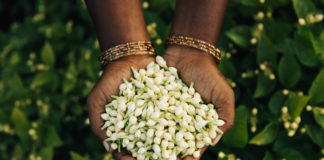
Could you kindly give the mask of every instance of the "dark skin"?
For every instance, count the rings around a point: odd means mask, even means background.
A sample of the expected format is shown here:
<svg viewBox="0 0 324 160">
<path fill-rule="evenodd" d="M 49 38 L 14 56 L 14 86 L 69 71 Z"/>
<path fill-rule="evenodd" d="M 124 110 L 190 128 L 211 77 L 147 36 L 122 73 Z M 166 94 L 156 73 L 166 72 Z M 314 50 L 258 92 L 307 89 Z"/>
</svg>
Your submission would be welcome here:
<svg viewBox="0 0 324 160">
<path fill-rule="evenodd" d="M 227 123 L 219 128 L 225 132 L 233 125 L 234 117 L 234 93 L 224 77 L 218 69 L 213 57 L 199 50 L 188 47 L 175 45 L 171 45 L 166 47 L 166 51 L 163 56 L 169 66 L 176 67 L 183 81 L 187 84 L 194 81 L 196 91 L 200 93 L 205 102 L 214 104 L 221 119 Z M 143 14 L 139 0 L 120 0 L 116 1 L 112 0 L 86 0 L 87 5 L 91 16 L 94 22 L 101 48 L 103 50 L 123 43 L 144 40 L 149 40 L 148 34 L 146 30 Z M 221 26 L 222 21 L 225 11 L 227 0 L 203 0 L 199 1 L 193 0 L 177 0 L 175 15 L 171 31 L 171 35 L 180 35 L 198 38 L 212 44 L 216 44 Z M 122 82 L 122 78 L 129 79 L 132 75 L 130 68 L 132 66 L 138 69 L 147 67 L 145 66 L 154 60 L 154 57 L 149 55 L 134 55 L 121 58 L 108 64 L 104 69 L 102 75 L 89 95 L 87 101 L 91 127 L 94 133 L 101 139 L 107 138 L 104 131 L 99 130 L 103 124 L 100 115 L 104 110 L 104 106 L 112 100 L 110 95 L 117 95 L 119 86 Z M 131 160 L 135 159 L 125 151 L 119 152 L 108 149 L 109 152 L 113 153 L 116 158 L 122 160 Z M 196 159 L 191 156 L 188 156 L 183 159 L 189 160 Z M 201 155 L 205 151 L 207 147 L 203 147 Z M 217 136 L 215 141 L 219 140 L 221 136 Z"/>
</svg>

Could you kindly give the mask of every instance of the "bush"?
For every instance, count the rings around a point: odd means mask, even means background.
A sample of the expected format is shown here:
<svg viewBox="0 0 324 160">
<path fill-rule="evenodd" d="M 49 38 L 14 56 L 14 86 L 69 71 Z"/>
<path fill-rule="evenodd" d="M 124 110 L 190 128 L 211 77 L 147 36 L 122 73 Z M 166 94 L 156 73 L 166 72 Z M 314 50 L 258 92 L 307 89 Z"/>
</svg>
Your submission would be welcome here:
<svg viewBox="0 0 324 160">
<path fill-rule="evenodd" d="M 235 91 L 237 108 L 234 127 L 224 135 L 222 140 L 214 147 L 209 147 L 202 159 L 212 159 L 218 156 L 219 159 L 263 159 L 267 160 L 283 158 L 288 159 L 319 159 L 324 157 L 324 46 L 323 0 L 230 0 L 218 44 L 223 53 L 223 59 L 219 67 Z M 0 59 L 1 63 L 0 96 L 0 159 L 18 160 L 23 159 L 37 160 L 64 159 L 82 160 L 91 159 L 112 159 L 111 155 L 106 153 L 101 143 L 90 131 L 85 99 L 99 76 L 100 68 L 97 59 L 100 52 L 94 28 L 83 1 L 54 1 L 36 0 L 31 3 L 19 0 L 11 2 L 0 1 L 0 12 L 4 23 L 0 23 Z M 164 40 L 168 36 L 175 4 L 173 0 L 156 1 L 152 0 L 144 11 L 150 35 L 159 54 L 163 53 Z"/>
</svg>

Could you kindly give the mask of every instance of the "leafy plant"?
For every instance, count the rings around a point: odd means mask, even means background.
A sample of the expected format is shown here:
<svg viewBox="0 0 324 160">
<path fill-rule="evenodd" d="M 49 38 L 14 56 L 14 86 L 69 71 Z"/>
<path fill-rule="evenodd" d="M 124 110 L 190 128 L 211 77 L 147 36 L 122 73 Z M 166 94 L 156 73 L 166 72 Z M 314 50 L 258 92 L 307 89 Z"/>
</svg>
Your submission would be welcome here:
<svg viewBox="0 0 324 160">
<path fill-rule="evenodd" d="M 217 145 L 208 149 L 202 159 L 252 159 L 263 159 L 267 160 L 278 159 L 319 159 L 324 157 L 324 91 L 324 29 L 323 16 L 324 0 L 231 0 L 228 5 L 217 47 L 221 49 L 223 57 L 219 68 L 225 76 L 235 92 L 236 100 L 236 117 L 234 127 L 226 133 Z M 58 159 L 106 159 L 114 159 L 104 149 L 101 142 L 91 133 L 85 102 L 86 97 L 99 77 L 100 69 L 97 59 L 100 52 L 93 25 L 83 1 L 53 1 L 37 0 L 32 3 L 20 0 L 11 2 L 0 1 L 0 15 L 5 15 L 0 26 L 0 107 L 0 159 L 41 159 L 45 160 Z M 148 0 L 144 10 L 145 18 L 152 41 L 160 55 L 164 52 L 164 41 L 168 35 L 175 6 L 175 0 Z"/>
</svg>

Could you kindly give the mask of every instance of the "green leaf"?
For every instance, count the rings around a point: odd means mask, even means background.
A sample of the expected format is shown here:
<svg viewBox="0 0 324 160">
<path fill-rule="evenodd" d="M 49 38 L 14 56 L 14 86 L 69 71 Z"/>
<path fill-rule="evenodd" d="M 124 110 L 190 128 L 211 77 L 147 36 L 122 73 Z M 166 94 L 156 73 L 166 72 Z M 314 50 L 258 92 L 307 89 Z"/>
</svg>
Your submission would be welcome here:
<svg viewBox="0 0 324 160">
<path fill-rule="evenodd" d="M 310 97 L 308 96 L 299 96 L 295 93 L 290 93 L 288 98 L 286 102 L 287 108 L 288 106 L 288 111 L 290 115 L 290 116 L 293 120 L 300 115 L 302 111 L 308 102 Z"/>
<path fill-rule="evenodd" d="M 236 75 L 236 69 L 232 62 L 227 59 L 223 59 L 219 65 L 218 66 L 219 69 L 226 78 L 234 79 Z"/>
<path fill-rule="evenodd" d="M 324 130 L 321 128 L 317 126 L 310 124 L 306 125 L 305 124 L 306 131 L 308 135 L 311 139 L 313 142 L 314 143 L 318 145 L 319 147 L 324 148 Z"/>
<path fill-rule="evenodd" d="M 71 151 L 70 154 L 72 160 L 88 160 L 88 159 L 83 157 L 79 154 L 75 152 Z"/>
<path fill-rule="evenodd" d="M 11 95 L 9 96 L 13 96 L 18 99 L 18 98 L 22 98 L 26 97 L 28 93 L 19 75 L 18 74 L 14 74 L 13 77 L 5 77 L 5 80 L 7 85 L 10 89 L 9 93 L 7 93 Z"/>
<path fill-rule="evenodd" d="M 324 91 L 323 93 L 324 89 L 324 69 L 322 69 L 317 76 L 313 82 L 309 91 L 309 94 L 311 98 L 310 101 L 313 104 L 319 104 L 323 102 L 324 102 Z"/>
<path fill-rule="evenodd" d="M 324 129 L 324 108 L 316 107 L 314 107 L 313 110 L 314 118 L 317 123 Z"/>
<path fill-rule="evenodd" d="M 315 51 L 313 45 L 313 37 L 312 32 L 309 31 L 302 34 L 296 34 L 295 37 L 294 43 L 295 53 L 299 61 L 304 65 L 309 67 L 313 67 L 317 65 L 318 63 L 319 58 L 318 57 L 315 53 Z"/>
<path fill-rule="evenodd" d="M 240 1 L 243 5 L 248 6 L 256 6 L 260 5 L 260 4 L 259 0 L 242 0 Z"/>
<path fill-rule="evenodd" d="M 303 155 L 302 157 L 301 153 L 296 150 L 292 148 L 283 148 L 283 149 L 278 152 L 280 152 L 279 154 L 284 157 L 288 160 L 304 160 Z"/>
<path fill-rule="evenodd" d="M 298 18 L 306 18 L 307 14 L 312 13 L 314 13 L 316 10 L 315 6 L 312 2 L 311 0 L 293 0 L 292 3 L 293 1 L 293 6 L 296 14 Z"/>
<path fill-rule="evenodd" d="M 284 55 L 287 54 L 291 54 L 291 55 L 295 54 L 295 50 L 294 46 L 295 48 L 294 44 L 295 45 L 293 40 L 289 38 L 285 38 L 281 43 L 276 44 L 276 48 L 277 52 L 280 52 L 284 54 Z"/>
<path fill-rule="evenodd" d="M 275 80 L 270 80 L 269 77 L 268 77 L 263 74 L 259 74 L 258 77 L 257 84 L 253 97 L 256 98 L 260 98 L 266 96 L 272 92 L 275 88 L 276 82 Z"/>
<path fill-rule="evenodd" d="M 323 46 L 324 42 L 324 31 L 322 31 L 319 37 L 315 37 L 313 42 L 314 46 L 314 49 L 317 55 L 318 54 L 324 55 L 324 44 Z M 322 58 L 323 60 L 323 57 Z"/>
<path fill-rule="evenodd" d="M 61 146 L 63 143 L 56 131 L 56 128 L 54 126 L 50 126 L 47 130 L 47 133 L 45 139 L 45 144 L 49 145 L 47 146 L 56 147 Z"/>
<path fill-rule="evenodd" d="M 251 33 L 250 28 L 247 26 L 237 26 L 235 27 L 230 29 L 225 32 L 226 36 L 230 38 L 233 42 L 242 47 L 248 47 L 250 45 Z"/>
<path fill-rule="evenodd" d="M 55 56 L 52 46 L 51 47 L 50 43 L 46 42 L 45 43 L 41 51 L 41 57 L 44 63 L 49 65 L 49 66 L 53 67 L 55 63 Z"/>
<path fill-rule="evenodd" d="M 266 61 L 266 62 L 270 62 L 271 64 L 276 65 L 276 55 L 275 48 L 269 38 L 264 34 L 263 33 L 258 43 L 257 50 L 257 60 L 258 64 L 260 64 Z"/>
<path fill-rule="evenodd" d="M 48 72 L 42 71 L 44 72 L 38 72 L 34 78 L 32 83 L 31 86 L 32 88 L 36 88 L 47 84 L 53 80 L 53 73 L 49 72 Z"/>
<path fill-rule="evenodd" d="M 287 96 L 283 95 L 282 90 L 280 90 L 276 92 L 271 96 L 268 106 L 269 104 L 269 108 L 271 112 L 278 116 L 281 114 L 281 107 L 284 106 L 285 102 L 287 98 Z"/>
<path fill-rule="evenodd" d="M 42 158 L 44 160 L 52 160 L 53 158 L 53 153 L 54 151 L 52 147 L 44 147 L 40 150 L 39 154 Z"/>
<path fill-rule="evenodd" d="M 266 151 L 266 153 L 264 157 L 263 156 L 263 160 L 276 160 L 276 158 L 268 151 Z"/>
<path fill-rule="evenodd" d="M 250 144 L 261 145 L 266 145 L 272 143 L 276 138 L 278 134 L 278 131 L 279 127 L 277 123 L 273 122 L 271 122 L 260 132 L 249 141 Z"/>
<path fill-rule="evenodd" d="M 30 127 L 30 124 L 28 120 L 25 116 L 23 112 L 18 108 L 14 108 L 11 114 L 11 120 L 13 123 L 15 127 L 14 129 L 16 134 L 24 141 L 28 139 L 29 137 L 28 133 L 27 133 Z"/>
<path fill-rule="evenodd" d="M 244 148 L 246 145 L 248 141 L 248 132 L 247 125 L 248 115 L 248 111 L 247 107 L 243 106 L 239 106 L 235 111 L 235 117 L 234 126 L 224 134 L 223 138 L 222 138 L 225 145 L 232 147 Z"/>
<path fill-rule="evenodd" d="M 293 55 L 285 54 L 281 59 L 279 63 L 278 71 L 280 83 L 284 86 L 288 88 L 290 88 L 296 85 L 300 79 L 302 74 L 301 73 L 300 65 L 297 62 L 294 56 Z"/>
<path fill-rule="evenodd" d="M 269 21 L 271 22 L 266 22 L 263 24 L 267 27 L 264 28 L 264 30 L 266 33 L 266 34 L 271 41 L 272 42 L 276 44 L 282 43 L 285 39 L 291 32 L 294 26 L 289 23 L 287 23 L 279 21 Z"/>
</svg>

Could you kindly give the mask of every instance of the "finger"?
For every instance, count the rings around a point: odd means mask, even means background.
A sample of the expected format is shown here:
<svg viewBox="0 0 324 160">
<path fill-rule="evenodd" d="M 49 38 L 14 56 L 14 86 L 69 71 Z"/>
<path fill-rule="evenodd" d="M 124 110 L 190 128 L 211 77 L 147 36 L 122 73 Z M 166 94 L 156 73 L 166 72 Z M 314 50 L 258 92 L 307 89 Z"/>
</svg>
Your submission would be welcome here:
<svg viewBox="0 0 324 160">
<path fill-rule="evenodd" d="M 224 95 L 227 96 L 227 99 L 222 102 L 219 102 L 222 104 L 214 104 L 218 113 L 219 117 L 219 119 L 224 121 L 225 123 L 224 125 L 219 127 L 219 129 L 223 131 L 224 133 L 230 129 L 233 126 L 234 122 L 235 111 L 234 102 L 234 94 L 232 93 L 228 93 Z"/>
<path fill-rule="evenodd" d="M 102 92 L 101 92 L 95 88 L 89 95 L 87 99 L 87 103 L 89 115 L 90 124 L 91 128 L 95 135 L 102 139 L 102 140 L 106 138 L 106 136 L 105 132 L 101 130 L 101 126 L 102 126 L 104 122 L 103 121 L 101 118 L 101 115 L 104 111 L 105 101 L 105 97 Z"/>
<path fill-rule="evenodd" d="M 235 107 L 235 102 L 234 93 L 232 89 L 228 84 L 226 80 L 224 79 L 222 74 L 218 71 L 218 75 L 214 75 L 217 82 L 213 85 L 213 88 L 211 94 L 211 101 L 214 105 L 219 116 L 219 119 L 223 120 L 226 123 L 218 128 L 225 132 L 233 126 L 234 120 Z"/>
<path fill-rule="evenodd" d="M 103 144 L 107 152 L 112 153 L 113 153 L 114 150 L 112 149 L 110 145 L 111 145 L 111 142 L 109 142 L 103 141 Z"/>
<path fill-rule="evenodd" d="M 112 95 L 116 95 L 117 92 L 118 94 L 118 87 L 120 82 L 115 80 L 110 76 L 108 76 L 114 74 L 110 72 L 114 69 L 109 69 L 107 68 L 97 82 L 95 86 L 92 90 L 87 99 L 87 103 L 89 114 L 90 124 L 93 132 L 102 140 L 106 138 L 106 136 L 105 132 L 101 130 L 101 128 L 104 123 L 105 122 L 101 119 L 101 115 L 104 111 L 105 107 L 106 104 L 112 100 L 110 96 Z"/>
<path fill-rule="evenodd" d="M 213 142 L 213 144 L 217 144 L 221 138 L 222 136 L 222 134 L 220 134 L 214 139 L 213 140 L 212 144 Z"/>
<path fill-rule="evenodd" d="M 184 160 L 199 160 L 202 156 L 204 152 L 205 152 L 208 147 L 209 146 L 203 146 L 205 147 L 201 148 L 200 155 L 198 158 L 196 158 L 191 155 L 185 157 Z"/>
</svg>

